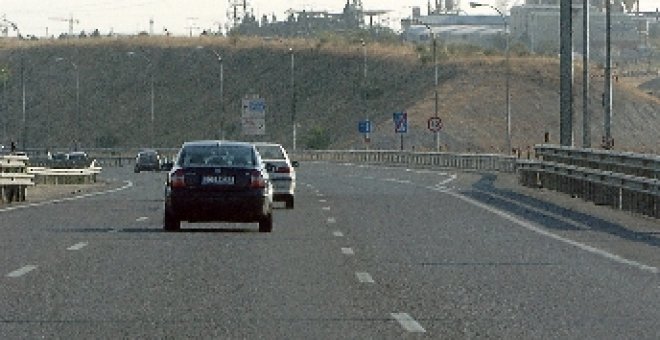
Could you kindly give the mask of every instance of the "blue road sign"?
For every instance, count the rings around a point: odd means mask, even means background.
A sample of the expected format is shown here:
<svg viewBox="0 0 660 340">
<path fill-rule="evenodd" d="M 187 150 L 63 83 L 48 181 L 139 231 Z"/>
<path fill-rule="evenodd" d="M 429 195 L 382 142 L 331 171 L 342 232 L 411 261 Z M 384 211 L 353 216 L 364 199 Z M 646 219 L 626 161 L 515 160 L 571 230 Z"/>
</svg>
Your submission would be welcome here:
<svg viewBox="0 0 660 340">
<path fill-rule="evenodd" d="M 372 132 L 372 128 L 371 123 L 369 120 L 362 120 L 364 121 L 359 121 L 358 125 L 358 129 L 360 133 L 368 133 Z"/>
<path fill-rule="evenodd" d="M 405 112 L 395 112 L 393 115 L 395 133 L 407 133 L 408 127 L 407 117 L 407 113 Z"/>
</svg>

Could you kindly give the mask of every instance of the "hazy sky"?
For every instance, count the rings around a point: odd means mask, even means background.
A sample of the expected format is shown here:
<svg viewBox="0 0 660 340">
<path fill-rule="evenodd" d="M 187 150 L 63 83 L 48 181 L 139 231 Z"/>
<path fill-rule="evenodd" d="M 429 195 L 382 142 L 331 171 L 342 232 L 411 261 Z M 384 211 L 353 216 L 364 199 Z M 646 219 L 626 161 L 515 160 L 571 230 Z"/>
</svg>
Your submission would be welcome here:
<svg viewBox="0 0 660 340">
<path fill-rule="evenodd" d="M 154 33 L 162 33 L 164 28 L 176 35 L 186 35 L 190 33 L 190 27 L 200 27 L 192 30 L 194 34 L 198 34 L 202 28 L 217 31 L 218 26 L 227 24 L 228 12 L 231 3 L 242 3 L 243 0 L 66 0 L 0 0 L 0 20 L 4 17 L 8 20 L 17 24 L 23 35 L 35 35 L 41 37 L 48 35 L 58 35 L 69 31 L 69 18 L 75 19 L 74 30 L 76 34 L 82 31 L 90 32 L 97 28 L 103 35 L 109 32 L 133 34 L 140 31 L 149 31 L 149 20 L 154 19 Z M 335 13 L 340 12 L 347 0 L 247 0 L 257 17 L 275 14 L 279 20 L 285 19 L 287 9 L 325 10 Z M 422 7 L 422 14 L 425 15 L 428 0 L 363 0 L 363 7 L 368 10 L 391 10 L 388 15 L 381 17 L 383 23 L 397 29 L 400 18 L 410 16 L 412 6 Z M 459 0 L 462 9 L 469 13 L 488 13 L 489 8 L 469 9 L 468 0 Z M 649 11 L 660 6 L 660 0 L 641 0 L 641 9 Z M 481 0 L 494 6 L 498 0 Z M 12 30 L 9 35 L 16 35 Z"/>
</svg>

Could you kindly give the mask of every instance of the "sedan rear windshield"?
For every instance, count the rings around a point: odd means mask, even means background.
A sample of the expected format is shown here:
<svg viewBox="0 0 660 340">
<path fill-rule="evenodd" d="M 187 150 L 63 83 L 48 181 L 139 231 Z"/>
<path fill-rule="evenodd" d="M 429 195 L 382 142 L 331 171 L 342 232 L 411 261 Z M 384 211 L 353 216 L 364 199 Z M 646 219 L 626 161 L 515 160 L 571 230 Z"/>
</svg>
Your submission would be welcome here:
<svg viewBox="0 0 660 340">
<path fill-rule="evenodd" d="M 241 167 L 251 167 L 256 164 L 256 160 L 252 151 L 252 148 L 238 145 L 195 145 L 193 146 L 187 146 L 182 150 L 178 160 L 178 165 L 183 167 L 194 166 L 218 166 Z"/>
<path fill-rule="evenodd" d="M 281 147 L 277 145 L 258 145 L 257 149 L 263 160 L 264 159 L 285 159 L 285 156 L 283 152 Z"/>
</svg>

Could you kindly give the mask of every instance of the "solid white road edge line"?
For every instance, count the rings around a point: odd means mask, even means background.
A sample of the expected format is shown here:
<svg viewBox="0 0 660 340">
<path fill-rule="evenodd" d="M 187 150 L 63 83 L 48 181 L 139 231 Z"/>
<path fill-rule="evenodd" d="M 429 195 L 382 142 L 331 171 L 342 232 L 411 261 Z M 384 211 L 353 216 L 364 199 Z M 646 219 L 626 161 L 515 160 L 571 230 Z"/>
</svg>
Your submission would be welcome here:
<svg viewBox="0 0 660 340">
<path fill-rule="evenodd" d="M 536 226 L 530 222 L 522 220 L 510 214 L 472 199 L 468 197 L 458 193 L 450 191 L 445 191 L 445 193 L 471 204 L 486 210 L 536 233 L 576 247 L 580 249 L 603 257 L 621 264 L 632 266 L 645 271 L 655 274 L 660 273 L 660 270 L 656 267 L 647 265 L 631 260 L 622 257 L 594 247 L 569 239 L 560 236 L 552 233 L 546 230 Z"/>
<path fill-rule="evenodd" d="M 33 265 L 27 265 L 17 270 L 11 272 L 6 275 L 7 277 L 16 278 L 24 275 L 33 270 L 37 268 L 37 266 Z"/>
<path fill-rule="evenodd" d="M 425 333 L 426 331 L 419 323 L 406 313 L 391 313 L 391 315 L 406 331 L 411 332 L 421 333 Z"/>
</svg>

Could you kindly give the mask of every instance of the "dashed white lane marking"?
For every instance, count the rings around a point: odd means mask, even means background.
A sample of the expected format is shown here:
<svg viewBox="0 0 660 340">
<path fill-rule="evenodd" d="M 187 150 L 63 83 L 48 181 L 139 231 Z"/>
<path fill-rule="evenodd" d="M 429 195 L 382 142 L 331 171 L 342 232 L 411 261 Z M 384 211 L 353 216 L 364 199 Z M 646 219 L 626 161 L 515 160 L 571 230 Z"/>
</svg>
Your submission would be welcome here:
<svg viewBox="0 0 660 340">
<path fill-rule="evenodd" d="M 321 203 L 325 203 L 328 201 L 325 199 L 319 199 L 319 202 Z"/>
<path fill-rule="evenodd" d="M 67 250 L 74 251 L 79 250 L 87 246 L 89 244 L 86 242 L 80 242 L 67 248 Z"/>
<path fill-rule="evenodd" d="M 333 224 L 336 223 L 336 219 L 333 217 L 328 217 L 327 219 L 327 223 L 329 224 Z"/>
<path fill-rule="evenodd" d="M 419 323 L 406 313 L 391 313 L 391 315 L 405 330 L 409 332 L 420 333 L 425 333 L 426 331 Z"/>
<path fill-rule="evenodd" d="M 11 211 L 33 207 L 38 207 L 47 205 L 51 204 L 67 202 L 89 197 L 95 196 L 117 192 L 132 187 L 133 183 L 130 181 L 125 181 L 125 185 L 121 187 L 113 189 L 80 195 L 65 198 L 46 201 L 26 204 L 7 207 L 0 210 L 0 212 L 6 212 Z"/>
<path fill-rule="evenodd" d="M 342 237 L 345 235 L 340 231 L 334 231 L 333 234 L 333 236 L 338 237 Z"/>
<path fill-rule="evenodd" d="M 655 274 L 660 273 L 659 269 L 655 267 L 624 258 L 601 249 L 597 248 L 569 239 L 560 236 L 552 233 L 533 224 L 533 223 L 522 220 L 508 213 L 482 203 L 458 193 L 450 191 L 446 191 L 446 193 L 490 212 L 519 225 L 529 230 L 539 234 L 576 247 L 580 249 L 603 257 L 621 264 L 632 266 L 645 271 Z"/>
<path fill-rule="evenodd" d="M 353 249 L 351 248 L 341 248 L 341 250 L 342 254 L 347 255 L 353 255 L 355 254 Z"/>
<path fill-rule="evenodd" d="M 141 217 L 140 217 L 135 220 L 138 222 L 140 222 L 148 220 L 148 217 L 143 217 L 145 216 Z"/>
<path fill-rule="evenodd" d="M 328 206 L 324 206 L 326 207 L 322 207 L 323 210 L 328 211 L 330 210 L 330 207 Z"/>
<path fill-rule="evenodd" d="M 372 277 L 369 273 L 365 272 L 356 272 L 356 276 L 359 282 L 364 283 L 375 283 Z"/>
<path fill-rule="evenodd" d="M 33 265 L 26 265 L 26 266 L 11 272 L 7 274 L 7 277 L 14 278 L 16 278 L 24 275 L 37 268 L 37 266 Z"/>
</svg>

